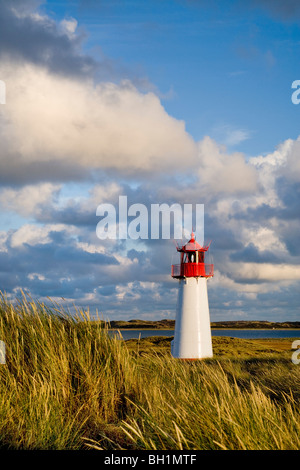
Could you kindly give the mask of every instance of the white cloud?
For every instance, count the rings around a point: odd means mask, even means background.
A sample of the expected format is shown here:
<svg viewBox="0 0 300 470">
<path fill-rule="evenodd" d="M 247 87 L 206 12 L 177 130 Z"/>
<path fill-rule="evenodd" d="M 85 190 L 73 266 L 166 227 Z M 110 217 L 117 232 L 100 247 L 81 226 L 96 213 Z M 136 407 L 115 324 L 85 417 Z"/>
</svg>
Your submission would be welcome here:
<svg viewBox="0 0 300 470">
<path fill-rule="evenodd" d="M 220 271 L 216 269 L 215 275 L 211 282 L 208 285 L 211 290 L 217 291 L 221 289 L 225 289 L 228 293 L 229 297 L 234 299 L 236 292 L 240 297 L 240 295 L 245 298 L 249 298 L 256 299 L 258 294 L 262 293 L 266 293 L 274 290 L 274 285 L 270 286 L 270 283 L 262 282 L 251 282 L 247 283 L 245 282 L 241 283 L 234 279 L 228 275 L 224 274 Z M 279 286 L 276 286 L 275 290 L 279 290 Z"/>
<path fill-rule="evenodd" d="M 67 34 L 71 36 L 75 33 L 78 23 L 76 19 L 72 18 L 68 19 L 63 19 L 60 23 L 60 25 L 63 31 L 67 33 Z"/>
<path fill-rule="evenodd" d="M 287 254 L 287 250 L 285 245 L 279 238 L 277 233 L 271 228 L 260 225 L 256 227 L 252 227 L 248 225 L 248 226 L 243 229 L 243 238 L 245 241 L 246 246 L 250 243 L 257 247 L 259 251 L 264 251 L 266 250 L 274 252 L 274 254 L 283 253 Z"/>
<path fill-rule="evenodd" d="M 39 273 L 30 273 L 28 274 L 28 278 L 29 280 L 33 280 L 37 279 L 41 281 L 44 281 L 46 279 L 44 275 Z"/>
<path fill-rule="evenodd" d="M 213 129 L 213 134 L 217 142 L 219 142 L 224 145 L 230 147 L 237 146 L 242 142 L 249 139 L 251 135 L 250 131 L 246 129 L 238 128 L 228 124 L 225 124 L 217 126 Z"/>
<path fill-rule="evenodd" d="M 99 245 L 91 244 L 93 243 L 82 242 L 78 242 L 77 241 L 76 246 L 79 250 L 82 250 L 89 253 L 103 253 L 103 255 L 106 251 L 104 247 Z"/>
<path fill-rule="evenodd" d="M 293 174 L 296 168 L 291 167 L 288 161 L 291 157 L 291 152 L 294 147 L 295 142 L 291 139 L 288 139 L 281 143 L 275 151 L 264 156 L 260 155 L 261 156 L 252 157 L 248 162 L 256 168 L 260 183 L 263 190 L 258 193 L 256 199 L 256 204 L 267 204 L 272 207 L 282 207 L 282 204 L 278 195 L 276 186 L 276 182 L 279 176 L 289 173 Z"/>
<path fill-rule="evenodd" d="M 300 265 L 290 265 L 282 264 L 278 265 L 269 263 L 235 263 L 234 268 L 236 278 L 252 280 L 261 281 L 293 281 L 300 280 Z"/>
<path fill-rule="evenodd" d="M 53 199 L 58 193 L 61 187 L 60 185 L 48 183 L 41 183 L 43 184 L 31 185 L 27 185 L 19 189 L 7 188 L 0 189 L 0 204 L 3 210 L 10 211 L 14 211 L 25 217 L 37 216 L 40 210 L 42 210 L 42 205 L 48 204 L 49 206 L 53 204 Z"/>
<path fill-rule="evenodd" d="M 7 84 L 7 103 L 4 112 L 0 118 L 2 149 L 1 147 L 2 174 L 7 172 L 13 164 L 15 172 L 25 172 L 28 165 L 32 167 L 47 163 L 57 167 L 57 174 L 60 175 L 60 166 L 64 164 L 72 175 L 73 168 L 116 169 L 124 173 L 175 171 L 184 156 L 185 162 L 190 165 L 195 165 L 196 145 L 185 129 L 184 123 L 168 115 L 154 93 L 141 94 L 129 81 L 118 85 L 111 83 L 103 83 L 95 85 L 90 81 L 81 81 L 52 74 L 39 66 L 10 64 L 1 65 L 1 76 Z M 42 175 L 47 178 L 47 174 Z"/>
<path fill-rule="evenodd" d="M 45 244 L 51 241 L 50 235 L 49 237 L 50 232 L 59 232 L 64 231 L 70 234 L 77 232 L 73 227 L 61 224 L 52 224 L 40 226 L 33 224 L 25 224 L 17 230 L 12 233 L 10 238 L 11 248 L 17 248 L 21 247 L 25 244 L 33 245 L 40 244 Z"/>
<path fill-rule="evenodd" d="M 243 192 L 254 192 L 257 188 L 257 174 L 255 168 L 247 163 L 243 154 L 237 152 L 233 153 L 226 153 L 225 148 L 219 145 L 208 136 L 198 143 L 199 153 L 199 168 L 198 172 L 199 176 L 200 184 L 208 188 L 208 197 L 211 190 L 214 193 L 224 192 L 228 194 Z"/>
</svg>

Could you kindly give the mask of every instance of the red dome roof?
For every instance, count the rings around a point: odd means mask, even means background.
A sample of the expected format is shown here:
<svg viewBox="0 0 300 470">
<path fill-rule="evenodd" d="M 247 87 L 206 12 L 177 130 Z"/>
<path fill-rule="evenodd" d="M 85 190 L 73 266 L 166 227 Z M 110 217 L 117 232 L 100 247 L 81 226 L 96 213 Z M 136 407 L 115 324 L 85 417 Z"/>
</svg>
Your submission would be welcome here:
<svg viewBox="0 0 300 470">
<path fill-rule="evenodd" d="M 207 251 L 209 246 L 202 247 L 195 239 L 195 236 L 193 232 L 191 234 L 191 238 L 185 246 L 184 244 L 181 248 L 177 248 L 178 251 Z"/>
</svg>

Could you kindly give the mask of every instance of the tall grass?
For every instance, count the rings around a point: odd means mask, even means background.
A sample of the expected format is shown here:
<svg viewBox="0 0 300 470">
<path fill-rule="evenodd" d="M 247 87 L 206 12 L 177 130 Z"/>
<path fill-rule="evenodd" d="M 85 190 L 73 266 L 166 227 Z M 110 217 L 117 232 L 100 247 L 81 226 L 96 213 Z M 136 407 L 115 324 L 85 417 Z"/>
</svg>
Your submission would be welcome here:
<svg viewBox="0 0 300 470">
<path fill-rule="evenodd" d="M 155 361 L 157 369 L 164 372 L 162 376 L 157 375 L 157 384 L 151 383 L 151 390 L 144 392 L 144 404 L 139 407 L 139 416 L 123 423 L 123 428 L 129 437 L 143 449 L 230 449 L 300 449 L 300 440 L 299 401 L 294 398 L 292 390 L 288 394 L 280 392 L 280 383 L 276 383 L 276 400 L 272 397 L 275 393 L 265 385 L 253 382 L 249 376 L 239 370 L 239 364 L 213 362 L 196 364 L 176 363 L 171 359 L 167 360 L 160 359 Z M 276 376 L 276 364 L 272 373 Z M 155 388 L 156 394 L 152 396 Z"/>
<path fill-rule="evenodd" d="M 2 295 L 0 301 L 0 338 L 6 344 L 6 364 L 0 365 L 0 449 L 86 449 L 91 448 L 112 449 L 300 449 L 300 418 L 299 413 L 300 367 L 286 361 L 213 360 L 189 363 L 172 359 L 169 355 L 150 355 L 141 357 L 131 354 L 123 341 L 110 337 L 101 324 L 90 320 L 88 313 L 79 310 L 74 317 L 55 305 L 52 309 L 24 297 L 14 306 Z"/>
<path fill-rule="evenodd" d="M 134 364 L 130 364 L 129 356 L 118 339 L 110 339 L 105 330 L 91 322 L 87 314 L 80 312 L 74 317 L 69 316 L 62 310 L 50 310 L 43 305 L 23 299 L 15 306 L 11 306 L 2 295 L 0 307 L 0 339 L 6 343 L 6 364 L 0 366 L 0 445 L 16 448 L 39 448 L 46 449 L 80 448 L 83 444 L 82 437 L 88 432 L 92 435 L 99 433 L 106 424 L 123 418 L 129 405 L 125 399 L 130 393 L 136 374 Z"/>
</svg>

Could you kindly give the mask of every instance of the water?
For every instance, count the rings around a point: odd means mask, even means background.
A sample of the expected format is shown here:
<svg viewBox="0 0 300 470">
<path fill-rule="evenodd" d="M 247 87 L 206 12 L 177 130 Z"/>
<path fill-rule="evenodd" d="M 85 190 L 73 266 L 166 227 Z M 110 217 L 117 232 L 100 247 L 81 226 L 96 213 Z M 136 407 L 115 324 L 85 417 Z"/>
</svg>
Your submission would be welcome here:
<svg viewBox="0 0 300 470">
<path fill-rule="evenodd" d="M 251 339 L 268 338 L 300 338 L 300 328 L 295 330 L 212 330 L 212 336 L 229 336 L 237 338 Z"/>
<path fill-rule="evenodd" d="M 128 329 L 130 330 L 119 330 L 124 340 L 133 339 L 143 338 L 153 336 L 173 336 L 174 334 L 174 330 L 132 330 Z M 110 335 L 116 333 L 116 331 L 109 331 Z"/>
<path fill-rule="evenodd" d="M 218 330 L 212 330 L 212 336 L 228 336 L 238 338 L 252 339 L 267 338 L 300 338 L 300 329 L 292 330 L 236 330 L 220 329 Z M 133 339 L 143 338 L 153 336 L 174 336 L 174 330 L 119 330 L 124 340 Z M 114 332 L 110 330 L 110 334 L 114 334 Z"/>
</svg>

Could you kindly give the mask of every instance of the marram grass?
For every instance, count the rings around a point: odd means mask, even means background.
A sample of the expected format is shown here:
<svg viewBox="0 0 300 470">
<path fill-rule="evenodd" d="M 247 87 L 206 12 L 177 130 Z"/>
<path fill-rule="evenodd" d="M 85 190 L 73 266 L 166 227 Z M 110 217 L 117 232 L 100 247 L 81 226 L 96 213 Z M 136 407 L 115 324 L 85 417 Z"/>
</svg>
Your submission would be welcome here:
<svg viewBox="0 0 300 470">
<path fill-rule="evenodd" d="M 123 340 L 111 338 L 100 322 L 90 321 L 88 313 L 79 310 L 75 318 L 57 306 L 50 308 L 24 297 L 14 306 L 2 295 L 0 301 L 0 339 L 6 344 L 6 364 L 0 364 L 0 449 L 167 449 L 213 450 L 223 449 L 254 450 L 258 449 L 283 450 L 300 448 L 300 365 L 293 364 L 288 356 L 283 354 L 234 358 L 234 350 L 230 350 L 230 360 L 223 353 L 211 360 L 188 363 L 171 359 L 168 346 L 156 353 L 149 344 L 149 354 L 131 350 Z"/>
</svg>

